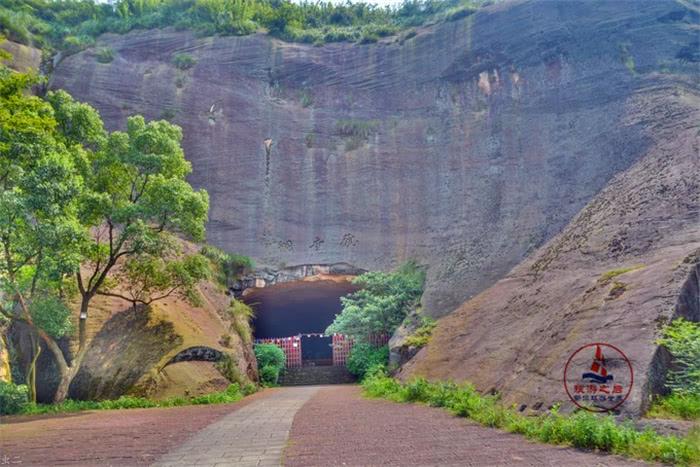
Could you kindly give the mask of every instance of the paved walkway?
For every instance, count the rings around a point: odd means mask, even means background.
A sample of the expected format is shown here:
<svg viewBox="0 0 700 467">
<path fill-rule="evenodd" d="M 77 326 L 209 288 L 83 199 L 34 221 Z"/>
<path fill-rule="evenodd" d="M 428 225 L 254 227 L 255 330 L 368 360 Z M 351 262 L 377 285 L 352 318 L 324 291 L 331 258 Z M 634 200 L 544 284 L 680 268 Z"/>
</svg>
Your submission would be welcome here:
<svg viewBox="0 0 700 467">
<path fill-rule="evenodd" d="M 172 466 L 213 466 L 220 467 L 229 466 L 250 467 L 257 466 L 266 467 L 279 466 L 295 414 L 320 388 L 308 386 L 306 387 L 291 387 L 274 390 L 266 397 L 258 400 L 226 416 L 202 430 L 177 449 L 165 455 L 155 465 L 159 467 Z"/>
<path fill-rule="evenodd" d="M 480 426 L 466 419 L 453 416 L 444 410 L 419 404 L 402 404 L 381 400 L 370 400 L 362 397 L 358 386 L 322 387 L 295 417 L 285 455 L 285 465 L 292 466 L 476 466 L 605 466 L 639 466 L 644 464 L 619 457 L 530 442 L 524 437 Z"/>
<path fill-rule="evenodd" d="M 520 436 L 482 427 L 438 409 L 418 404 L 402 404 L 362 398 L 359 386 L 322 386 L 267 389 L 234 404 L 154 409 L 86 412 L 56 416 L 3 418 L 0 428 L 0 464 L 12 464 L 49 466 L 60 465 L 147 465 L 155 463 L 160 466 L 268 466 L 284 464 L 291 466 L 377 466 L 381 465 L 426 466 L 440 465 L 481 466 L 517 465 L 522 466 L 624 466 L 641 464 L 623 458 L 530 442 Z"/>
</svg>

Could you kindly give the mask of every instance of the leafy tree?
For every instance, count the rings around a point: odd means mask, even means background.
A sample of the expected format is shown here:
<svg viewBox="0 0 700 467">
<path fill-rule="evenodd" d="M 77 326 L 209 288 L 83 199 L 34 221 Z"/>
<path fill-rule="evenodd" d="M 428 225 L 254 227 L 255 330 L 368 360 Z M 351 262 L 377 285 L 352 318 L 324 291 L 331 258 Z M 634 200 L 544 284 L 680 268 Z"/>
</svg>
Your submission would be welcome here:
<svg viewBox="0 0 700 467">
<path fill-rule="evenodd" d="M 57 296 L 64 293 L 63 287 L 66 276 L 77 269 L 80 261 L 80 249 L 84 231 L 78 220 L 78 196 L 84 185 L 76 162 L 86 153 L 66 144 L 57 131 L 57 124 L 51 106 L 43 100 L 29 94 L 30 87 L 39 82 L 37 77 L 27 74 L 15 73 L 0 65 L 0 314 L 4 321 L 18 320 L 30 327 L 32 341 L 37 335 L 56 356 L 59 365 L 66 363 L 56 340 L 69 331 L 65 312 L 57 306 Z M 34 353 L 28 373 L 30 397 L 34 398 L 35 363 L 39 353 L 38 343 L 33 342 Z"/>
<path fill-rule="evenodd" d="M 66 397 L 70 383 L 77 373 L 87 350 L 86 324 L 91 300 L 98 295 L 113 295 L 108 279 L 118 263 L 125 262 L 124 269 L 132 287 L 144 287 L 148 293 L 139 292 L 132 295 L 132 303 L 152 301 L 155 294 L 170 288 L 187 289 L 201 274 L 194 259 L 168 266 L 154 259 L 172 257 L 174 245 L 170 232 L 182 234 L 196 240 L 203 240 L 208 209 L 208 196 L 205 190 L 195 191 L 184 179 L 191 170 L 191 164 L 185 158 L 180 144 L 182 137 L 181 129 L 165 121 L 147 122 L 140 115 L 128 119 L 126 132 L 111 132 L 101 149 L 89 160 L 85 176 L 85 189 L 79 204 L 79 219 L 90 232 L 89 238 L 81 252 L 85 260 L 82 268 L 75 273 L 80 298 L 78 351 L 70 367 L 61 369 L 61 380 L 54 400 L 61 401 Z M 148 268 L 157 273 L 158 278 L 146 278 Z M 61 111 L 69 102 L 59 103 L 57 112 Z M 167 285 L 165 279 L 176 281 Z M 145 265 L 139 265 L 138 260 L 143 260 Z"/>
<path fill-rule="evenodd" d="M 196 304 L 202 301 L 196 288 L 200 281 L 209 277 L 210 270 L 208 260 L 201 255 L 197 254 L 181 258 L 165 259 L 159 256 L 147 255 L 138 255 L 128 259 L 123 266 L 115 271 L 115 290 L 106 287 L 98 293 L 102 295 L 117 297 L 130 302 L 135 308 L 138 304 L 149 305 L 154 302 L 172 296 L 176 296 Z"/>
<path fill-rule="evenodd" d="M 326 334 L 338 333 L 350 336 L 361 342 L 367 340 L 372 334 L 391 334 L 402 322 L 410 310 L 418 305 L 422 293 L 425 276 L 423 270 L 413 262 L 408 262 L 393 273 L 375 272 L 369 272 L 361 275 L 354 279 L 353 283 L 362 286 L 360 290 L 341 299 L 343 310 L 326 330 Z"/>
</svg>

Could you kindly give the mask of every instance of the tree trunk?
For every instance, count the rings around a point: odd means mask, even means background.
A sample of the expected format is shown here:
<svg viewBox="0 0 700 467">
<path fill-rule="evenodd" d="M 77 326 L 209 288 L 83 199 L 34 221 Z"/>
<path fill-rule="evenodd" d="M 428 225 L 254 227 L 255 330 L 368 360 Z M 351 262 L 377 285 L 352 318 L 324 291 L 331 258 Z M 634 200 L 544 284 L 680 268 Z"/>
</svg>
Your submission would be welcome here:
<svg viewBox="0 0 700 467">
<path fill-rule="evenodd" d="M 41 347 L 38 342 L 37 343 L 32 335 L 31 339 L 33 356 L 32 356 L 27 373 L 27 381 L 29 401 L 36 404 L 36 364 L 38 359 L 41 352 Z"/>
<path fill-rule="evenodd" d="M 89 301 L 91 297 L 87 296 L 83 296 L 81 303 L 79 319 L 79 353 L 84 349 L 86 345 L 87 335 L 86 324 L 88 316 L 88 309 Z"/>
<path fill-rule="evenodd" d="M 60 403 L 66 400 L 70 386 L 74 375 L 73 368 L 68 368 L 64 370 L 60 370 L 60 379 L 59 384 L 55 393 L 53 401 L 55 403 Z"/>
</svg>

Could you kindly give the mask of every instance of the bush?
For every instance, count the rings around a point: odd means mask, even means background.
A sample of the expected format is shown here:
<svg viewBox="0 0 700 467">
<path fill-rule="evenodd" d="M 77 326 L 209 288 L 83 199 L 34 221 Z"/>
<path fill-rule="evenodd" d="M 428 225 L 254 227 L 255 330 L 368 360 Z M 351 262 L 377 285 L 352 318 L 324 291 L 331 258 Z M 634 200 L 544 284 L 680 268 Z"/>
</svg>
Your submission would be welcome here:
<svg viewBox="0 0 700 467">
<path fill-rule="evenodd" d="M 667 380 L 667 385 L 674 394 L 695 396 L 700 398 L 700 324 L 682 319 L 678 319 L 662 328 L 662 337 L 656 342 L 666 347 L 671 354 L 677 368 L 670 371 Z"/>
<path fill-rule="evenodd" d="M 184 71 L 190 69 L 196 64 L 196 60 L 190 55 L 185 53 L 178 53 L 173 56 L 172 63 L 179 69 Z"/>
<path fill-rule="evenodd" d="M 421 326 L 417 328 L 415 332 L 411 335 L 407 337 L 406 341 L 406 345 L 420 348 L 426 345 L 429 341 L 431 337 L 433 329 L 437 326 L 437 322 L 433 319 L 428 317 L 422 317 L 421 322 Z"/>
<path fill-rule="evenodd" d="M 280 372 L 284 369 L 286 361 L 284 351 L 280 348 L 273 344 L 257 344 L 254 349 L 260 375 L 260 379 L 263 384 L 273 385 L 277 383 Z"/>
<path fill-rule="evenodd" d="M 0 414 L 7 415 L 20 413 L 24 411 L 28 404 L 28 389 L 26 385 L 18 385 L 11 383 L 0 381 Z"/>
<path fill-rule="evenodd" d="M 104 64 L 112 62 L 114 57 L 113 54 L 113 50 L 108 47 L 104 47 L 106 48 L 101 48 L 96 51 L 96 58 L 99 63 L 104 63 Z"/>
<path fill-rule="evenodd" d="M 276 385 L 279 379 L 280 369 L 274 366 L 270 365 L 266 365 L 261 367 L 259 371 L 260 377 L 261 382 L 266 385 Z"/>
<path fill-rule="evenodd" d="M 381 372 L 374 372 L 362 381 L 364 393 L 370 397 L 379 397 L 399 402 L 418 402 L 448 409 L 456 415 L 470 418 L 485 426 L 504 429 L 510 432 L 524 435 L 528 438 L 552 444 L 570 445 L 578 448 L 593 449 L 635 457 L 651 461 L 685 465 L 700 462 L 700 447 L 693 433 L 685 438 L 659 435 L 650 430 L 640 432 L 630 423 L 617 424 L 612 416 L 603 416 L 584 411 L 577 412 L 570 416 L 562 416 L 556 408 L 540 416 L 528 417 L 501 405 L 497 396 L 482 396 L 469 384 L 459 385 L 449 382 L 430 382 L 420 377 L 403 384 Z"/>
<path fill-rule="evenodd" d="M 114 400 L 92 401 L 85 401 L 67 400 L 59 404 L 26 404 L 21 413 L 30 414 L 40 414 L 74 412 L 85 410 L 116 410 L 138 408 L 171 407 L 190 405 L 198 405 L 236 402 L 246 395 L 256 391 L 254 384 L 252 389 L 246 385 L 242 391 L 237 383 L 233 383 L 225 390 L 191 398 L 175 397 L 159 401 L 147 399 L 142 397 L 124 396 Z"/>
<path fill-rule="evenodd" d="M 360 379 L 364 378 L 370 368 L 376 367 L 379 365 L 385 365 L 388 363 L 389 351 L 388 346 L 375 347 L 368 343 L 358 342 L 353 346 L 347 359 L 346 366 L 351 373 Z"/>
<path fill-rule="evenodd" d="M 700 420 L 700 395 L 684 394 L 671 394 L 670 396 L 660 398 L 655 401 L 646 416 L 658 418 L 678 418 L 686 420 Z"/>
</svg>

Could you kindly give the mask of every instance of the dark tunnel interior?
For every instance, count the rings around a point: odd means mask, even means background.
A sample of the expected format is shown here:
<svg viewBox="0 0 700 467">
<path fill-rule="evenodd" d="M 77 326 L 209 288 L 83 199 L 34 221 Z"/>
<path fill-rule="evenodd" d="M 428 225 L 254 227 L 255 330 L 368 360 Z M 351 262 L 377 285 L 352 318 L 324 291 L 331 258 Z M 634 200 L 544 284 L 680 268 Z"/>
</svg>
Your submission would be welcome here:
<svg viewBox="0 0 700 467">
<path fill-rule="evenodd" d="M 340 298 L 355 291 L 359 288 L 347 281 L 297 281 L 254 290 L 244 296 L 243 300 L 254 308 L 255 315 L 253 321 L 253 333 L 256 338 L 286 337 L 306 333 L 323 333 L 342 309 Z"/>
</svg>

